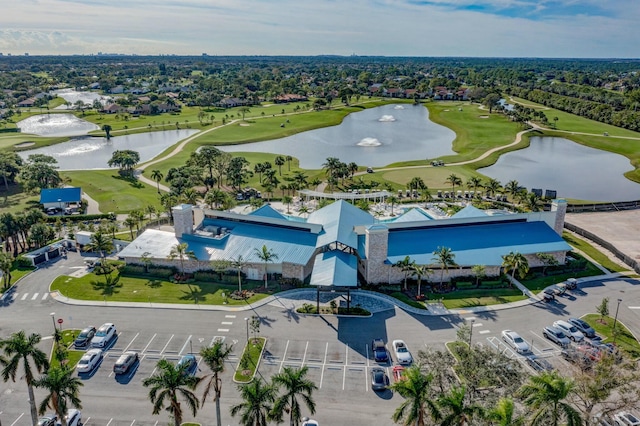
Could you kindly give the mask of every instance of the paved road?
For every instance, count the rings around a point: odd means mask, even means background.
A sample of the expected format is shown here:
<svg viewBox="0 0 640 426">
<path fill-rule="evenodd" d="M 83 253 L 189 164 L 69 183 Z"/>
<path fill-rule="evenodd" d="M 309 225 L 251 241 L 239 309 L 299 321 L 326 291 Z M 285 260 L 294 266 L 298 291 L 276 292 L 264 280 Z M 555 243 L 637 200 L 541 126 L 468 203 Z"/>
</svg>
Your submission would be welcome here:
<svg viewBox="0 0 640 426">
<path fill-rule="evenodd" d="M 268 338 L 267 355 L 260 367 L 259 374 L 267 378 L 287 366 L 309 365 L 311 377 L 319 388 L 316 397 L 318 408 L 317 418 L 321 424 L 345 424 L 345 415 L 351 425 L 390 424 L 389 416 L 400 403 L 400 397 L 391 393 L 377 394 L 371 391 L 367 372 L 373 363 L 368 345 L 373 337 L 381 337 L 387 341 L 403 338 L 414 353 L 427 346 L 442 348 L 445 342 L 456 339 L 456 324 L 474 317 L 473 341 L 499 345 L 500 330 L 507 328 L 517 330 L 534 345 L 536 353 L 550 355 L 557 349 L 540 337 L 540 328 L 556 319 L 570 315 L 579 316 L 592 311 L 605 295 L 612 300 L 610 310 L 614 312 L 617 298 L 623 298 L 618 318 L 636 333 L 640 333 L 640 293 L 637 280 L 613 278 L 586 284 L 577 292 L 553 305 L 540 303 L 518 308 L 472 314 L 437 316 L 415 316 L 398 309 L 383 310 L 368 318 L 327 318 L 298 315 L 285 303 L 276 302 L 249 311 L 239 312 L 155 309 L 144 307 L 133 308 L 68 305 L 47 296 L 49 283 L 56 275 L 79 273 L 83 266 L 83 257 L 74 253 L 66 260 L 61 260 L 33 273 L 18 284 L 11 302 L 0 306 L 0 337 L 21 329 L 40 333 L 48 338 L 42 348 L 50 350 L 53 323 L 50 313 L 64 320 L 64 326 L 75 327 L 113 321 L 118 329 L 118 337 L 95 373 L 82 377 L 83 417 L 86 425 L 153 425 L 166 423 L 167 415 L 153 416 L 141 381 L 152 374 L 157 360 L 162 357 L 172 360 L 221 338 L 230 343 L 238 342 L 223 379 L 222 413 L 225 424 L 238 424 L 229 414 L 229 407 L 239 401 L 238 393 L 231 381 L 231 372 L 236 365 L 247 331 L 245 317 L 255 314 L 262 318 L 260 334 Z M 20 381 L 0 384 L 0 421 L 6 425 L 20 426 L 30 424 L 25 385 Z M 110 372 L 117 355 L 127 348 L 140 351 L 142 358 L 134 373 L 118 379 Z M 209 400 L 197 419 L 204 424 L 214 424 L 214 405 Z M 207 368 L 200 363 L 200 374 L 207 374 Z M 43 394 L 37 390 L 36 396 L 39 401 Z"/>
</svg>

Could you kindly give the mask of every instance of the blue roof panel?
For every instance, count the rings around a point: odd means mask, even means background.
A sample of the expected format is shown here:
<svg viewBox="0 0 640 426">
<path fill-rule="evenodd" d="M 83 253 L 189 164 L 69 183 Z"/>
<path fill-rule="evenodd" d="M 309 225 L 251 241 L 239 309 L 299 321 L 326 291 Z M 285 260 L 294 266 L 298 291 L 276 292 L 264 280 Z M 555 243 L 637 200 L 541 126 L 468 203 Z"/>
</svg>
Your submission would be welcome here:
<svg viewBox="0 0 640 426">
<path fill-rule="evenodd" d="M 269 205 L 265 204 L 248 215 L 250 216 L 257 216 L 274 218 L 279 219 L 286 219 L 286 217 Z"/>
<path fill-rule="evenodd" d="M 375 220 L 373 216 L 343 200 L 339 200 L 321 209 L 311 213 L 307 221 L 309 223 L 322 224 L 323 230 L 318 237 L 316 247 L 321 247 L 337 241 L 350 247 L 357 248 L 357 236 L 354 231 L 354 226 L 373 224 Z"/>
<path fill-rule="evenodd" d="M 434 264 L 433 253 L 440 247 L 449 247 L 455 255 L 456 264 L 466 266 L 479 264 L 489 266 L 502 264 L 502 256 L 512 251 L 524 254 L 532 254 L 540 252 L 567 251 L 571 248 L 559 235 L 544 222 L 507 222 L 505 223 L 486 223 L 436 227 L 406 230 L 392 230 L 389 234 L 388 259 L 392 264 L 408 255 L 419 264 L 427 265 Z"/>
<path fill-rule="evenodd" d="M 419 221 L 432 220 L 432 218 L 421 210 L 419 209 L 413 208 L 396 218 L 392 221 L 393 223 L 404 222 L 415 222 Z"/>
<path fill-rule="evenodd" d="M 451 217 L 454 218 L 465 218 L 484 217 L 489 215 L 482 210 L 477 208 L 470 204 L 469 204 Z"/>
<path fill-rule="evenodd" d="M 323 286 L 357 287 L 357 258 L 353 255 L 340 251 L 331 251 L 319 254 L 316 256 L 310 281 L 310 285 Z"/>
<path fill-rule="evenodd" d="M 72 187 L 70 188 L 64 188 L 42 189 L 41 192 L 40 204 L 60 202 L 64 203 L 81 202 L 81 187 Z"/>
</svg>

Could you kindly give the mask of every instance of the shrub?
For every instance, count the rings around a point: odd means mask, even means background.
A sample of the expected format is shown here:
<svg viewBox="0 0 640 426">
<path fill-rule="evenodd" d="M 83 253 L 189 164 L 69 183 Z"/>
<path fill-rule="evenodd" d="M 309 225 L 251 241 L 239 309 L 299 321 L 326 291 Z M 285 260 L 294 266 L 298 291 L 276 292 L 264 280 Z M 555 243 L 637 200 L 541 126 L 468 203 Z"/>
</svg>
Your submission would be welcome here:
<svg viewBox="0 0 640 426">
<path fill-rule="evenodd" d="M 33 266 L 31 260 L 23 256 L 19 256 L 15 259 L 14 264 L 17 267 L 28 268 Z"/>
<path fill-rule="evenodd" d="M 177 272 L 177 268 L 168 267 L 164 267 L 152 266 L 149 269 L 148 275 L 154 277 L 167 279 Z"/>
<path fill-rule="evenodd" d="M 128 264 L 130 265 L 125 265 L 122 270 L 122 273 L 128 275 L 141 275 L 146 274 L 146 271 L 144 266 L 135 264 Z"/>
<path fill-rule="evenodd" d="M 313 305 L 309 303 L 304 303 L 298 310 L 299 313 L 313 314 L 317 313 L 316 307 Z"/>
</svg>

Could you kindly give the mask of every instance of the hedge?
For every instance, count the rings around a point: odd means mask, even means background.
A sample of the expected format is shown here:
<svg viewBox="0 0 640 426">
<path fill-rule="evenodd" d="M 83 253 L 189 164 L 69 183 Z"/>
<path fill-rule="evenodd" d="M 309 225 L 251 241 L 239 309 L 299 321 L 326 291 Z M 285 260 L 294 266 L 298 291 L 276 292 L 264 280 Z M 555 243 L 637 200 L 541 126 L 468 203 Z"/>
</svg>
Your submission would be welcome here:
<svg viewBox="0 0 640 426">
<path fill-rule="evenodd" d="M 148 271 L 146 271 L 146 267 L 144 265 L 134 264 L 126 264 L 122 269 L 122 274 L 126 275 L 145 276 L 149 276 L 157 278 L 168 279 L 173 275 L 177 273 L 177 268 L 173 267 L 169 267 L 149 266 Z"/>
<path fill-rule="evenodd" d="M 106 219 L 115 220 L 114 214 L 105 213 L 107 214 L 99 214 L 77 215 L 55 216 L 46 216 L 46 223 L 54 223 L 60 218 L 63 223 L 73 223 L 77 222 L 97 220 L 102 219 Z"/>
</svg>

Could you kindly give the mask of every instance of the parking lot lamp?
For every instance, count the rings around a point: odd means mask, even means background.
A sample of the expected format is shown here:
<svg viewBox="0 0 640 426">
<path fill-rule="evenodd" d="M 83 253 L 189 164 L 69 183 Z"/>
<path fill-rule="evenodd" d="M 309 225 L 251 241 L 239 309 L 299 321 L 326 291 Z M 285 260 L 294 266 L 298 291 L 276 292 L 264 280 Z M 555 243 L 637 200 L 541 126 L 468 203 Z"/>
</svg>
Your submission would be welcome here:
<svg viewBox="0 0 640 426">
<path fill-rule="evenodd" d="M 472 340 L 473 326 L 475 322 L 475 319 L 471 319 L 470 322 L 471 322 L 470 329 L 469 343 L 469 347 L 471 348 Z"/>
<path fill-rule="evenodd" d="M 613 339 L 613 343 L 615 343 L 617 335 L 616 330 L 618 313 L 619 311 L 620 303 L 623 301 L 621 300 L 623 299 L 619 298 L 617 300 L 617 305 L 616 312 L 614 317 L 614 321 L 612 329 Z"/>
<path fill-rule="evenodd" d="M 246 317 L 243 319 L 245 320 L 246 328 L 246 337 L 247 343 L 249 340 L 249 319 L 250 318 Z"/>
<path fill-rule="evenodd" d="M 52 321 L 54 328 L 54 334 L 57 330 L 55 319 L 55 312 L 51 312 L 50 315 L 52 319 Z"/>
</svg>

